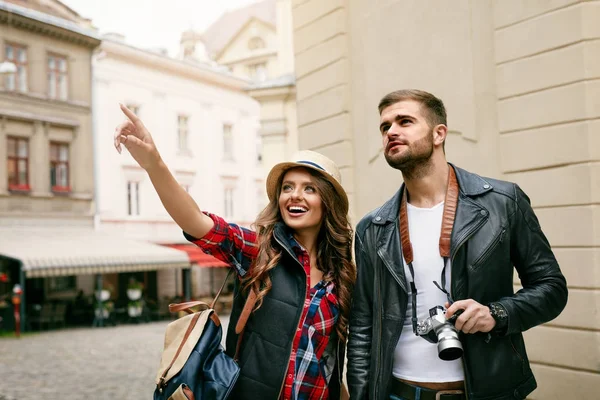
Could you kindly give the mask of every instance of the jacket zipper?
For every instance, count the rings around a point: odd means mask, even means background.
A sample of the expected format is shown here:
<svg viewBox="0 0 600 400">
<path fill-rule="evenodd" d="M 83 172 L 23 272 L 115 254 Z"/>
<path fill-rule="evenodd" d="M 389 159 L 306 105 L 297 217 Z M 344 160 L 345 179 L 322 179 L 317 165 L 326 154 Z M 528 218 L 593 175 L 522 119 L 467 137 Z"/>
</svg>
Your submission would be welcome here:
<svg viewBox="0 0 600 400">
<path fill-rule="evenodd" d="M 496 247 L 499 243 L 502 243 L 506 230 L 507 229 L 503 227 L 500 234 L 498 236 L 493 242 L 489 245 L 484 254 L 483 254 L 473 263 L 472 267 L 475 268 L 483 261 L 485 261 L 489 255 Z"/>
<path fill-rule="evenodd" d="M 379 318 L 378 326 L 379 336 L 377 350 L 377 357 L 380 358 L 381 356 L 382 328 L 381 323 L 381 318 Z M 378 312 L 381 312 L 383 306 L 382 303 L 381 290 L 381 286 L 379 282 L 377 285 L 377 301 L 378 302 L 374 303 L 379 305 Z M 375 382 L 379 382 L 380 369 L 379 362 L 375 366 L 376 370 L 375 377 Z M 376 385 L 375 390 L 375 399 L 379 398 L 378 397 L 379 389 L 379 385 Z"/>
<path fill-rule="evenodd" d="M 401 282 L 399 277 L 395 273 L 392 268 L 387 261 L 387 260 L 382 254 L 380 250 L 377 251 L 377 252 L 379 256 L 380 257 L 390 273 L 405 292 L 408 293 L 408 291 L 405 285 Z"/>
<path fill-rule="evenodd" d="M 306 274 L 304 270 L 304 267 L 297 258 L 297 257 L 293 255 L 286 245 L 285 245 L 274 235 L 275 239 L 280 246 L 292 257 L 303 270 L 304 274 L 303 273 L 305 286 L 306 287 L 306 278 Z M 282 391 L 285 385 L 286 378 L 286 374 L 284 373 L 283 379 L 277 399 L 280 399 Z M 292 337 L 292 342 L 289 348 L 288 353 L 290 356 L 292 350 L 296 332 L 295 330 Z M 295 329 L 297 330 L 303 313 L 302 311 L 297 321 Z M 305 290 L 305 300 L 308 294 L 308 291 L 307 287 Z M 304 307 L 304 301 L 303 299 L 302 307 Z M 289 355 L 288 357 L 288 367 L 289 365 Z"/>
<path fill-rule="evenodd" d="M 521 363 L 521 367 L 523 371 L 524 374 L 525 372 L 525 362 L 523 358 L 516 348 L 512 340 L 512 338 L 508 337 L 509 341 L 514 352 L 517 356 L 519 359 Z"/>
<path fill-rule="evenodd" d="M 457 252 L 464 243 L 471 237 L 473 233 L 477 230 L 485 223 L 486 219 L 482 219 L 475 225 L 466 233 L 463 236 L 463 237 L 454 250 L 451 255 L 452 262 Z"/>
<path fill-rule="evenodd" d="M 341 341 L 338 337 L 337 351 L 336 352 L 335 359 L 335 363 L 338 364 L 338 371 L 339 391 L 340 396 L 339 399 L 341 400 L 342 393 L 343 387 L 343 373 L 342 371 L 343 367 L 343 362 L 340 366 L 339 361 L 340 353 L 340 347 Z"/>
<path fill-rule="evenodd" d="M 465 233 L 463 237 L 454 250 L 451 255 L 451 264 L 454 265 L 454 259 L 458 251 L 467 240 L 487 221 L 483 218 L 480 222 L 475 225 L 466 233 Z M 469 399 L 468 390 L 468 381 L 466 378 L 468 375 L 467 366 L 463 355 L 462 360 L 463 367 L 465 374 L 465 388 L 464 392 L 465 398 L 467 400 Z M 450 285 L 450 290 L 452 298 L 454 298 L 454 294 L 452 289 L 452 285 Z"/>
</svg>

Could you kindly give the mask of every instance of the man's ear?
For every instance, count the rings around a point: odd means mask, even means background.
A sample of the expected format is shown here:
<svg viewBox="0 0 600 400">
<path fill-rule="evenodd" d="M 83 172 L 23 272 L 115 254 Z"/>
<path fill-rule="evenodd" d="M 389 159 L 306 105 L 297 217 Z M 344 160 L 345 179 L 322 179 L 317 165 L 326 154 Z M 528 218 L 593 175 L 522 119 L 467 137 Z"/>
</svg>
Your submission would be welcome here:
<svg viewBox="0 0 600 400">
<path fill-rule="evenodd" d="M 433 130 L 433 141 L 435 145 L 443 145 L 446 139 L 447 134 L 448 130 L 447 126 L 443 124 L 438 124 L 440 125 L 435 126 Z"/>
</svg>

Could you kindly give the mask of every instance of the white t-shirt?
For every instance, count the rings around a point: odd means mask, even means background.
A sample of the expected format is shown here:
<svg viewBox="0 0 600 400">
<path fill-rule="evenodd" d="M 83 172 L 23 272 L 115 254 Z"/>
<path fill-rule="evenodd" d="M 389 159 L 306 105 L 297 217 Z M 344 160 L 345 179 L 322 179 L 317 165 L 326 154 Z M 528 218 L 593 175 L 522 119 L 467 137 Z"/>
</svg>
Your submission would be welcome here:
<svg viewBox="0 0 600 400">
<path fill-rule="evenodd" d="M 441 284 L 441 275 L 444 265 L 444 260 L 439 253 L 439 242 L 443 214 L 444 202 L 430 208 L 420 208 L 407 204 L 408 227 L 413 250 L 413 264 L 415 284 L 417 291 L 417 319 L 422 320 L 429 316 L 429 309 L 439 305 L 443 306 L 447 300 L 447 295 L 434 285 L 433 280 Z M 437 343 L 431 343 L 414 334 L 411 320 L 412 314 L 412 300 L 409 283 L 408 305 L 402 333 L 394 353 L 393 377 L 419 382 L 450 382 L 464 380 L 464 374 L 462 358 L 451 361 L 445 361 L 438 358 Z M 450 261 L 446 268 L 446 290 L 450 290 Z M 404 259 L 404 264 L 407 283 L 412 282 L 413 278 Z"/>
</svg>

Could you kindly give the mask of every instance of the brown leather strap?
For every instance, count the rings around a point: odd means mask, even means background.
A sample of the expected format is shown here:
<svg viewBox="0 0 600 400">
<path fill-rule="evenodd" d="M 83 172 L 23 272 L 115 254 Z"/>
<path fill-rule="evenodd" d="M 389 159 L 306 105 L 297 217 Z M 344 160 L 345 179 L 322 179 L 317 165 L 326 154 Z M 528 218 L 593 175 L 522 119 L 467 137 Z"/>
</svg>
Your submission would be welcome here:
<svg viewBox="0 0 600 400">
<path fill-rule="evenodd" d="M 238 337 L 234 359 L 237 362 L 239 359 L 240 351 L 246 324 L 248 319 L 254 308 L 257 298 L 257 296 L 253 288 L 252 288 L 249 293 L 245 303 L 244 307 L 236 325 L 235 331 Z"/>
<path fill-rule="evenodd" d="M 215 297 L 211 303 L 210 306 L 211 309 L 214 309 L 214 307 L 224 288 L 230 276 L 234 270 L 235 269 L 230 267 L 227 275 Z"/>
<path fill-rule="evenodd" d="M 169 365 L 165 370 L 160 380 L 159 387 L 162 387 L 164 383 L 164 380 L 170 369 L 173 365 L 180 353 L 189 336 L 193 330 L 201 314 L 202 313 L 196 313 L 193 317 L 189 324 L 184 336 L 183 340 L 181 342 L 175 355 L 171 361 Z"/>
<path fill-rule="evenodd" d="M 238 319 L 235 330 L 236 334 L 240 334 L 245 328 L 248 319 L 254 308 L 256 302 L 257 296 L 254 290 L 255 289 L 251 289 L 239 319 Z"/>
<path fill-rule="evenodd" d="M 180 311 L 184 311 L 190 314 L 196 312 L 192 310 L 193 307 L 202 306 L 206 309 L 211 308 L 207 303 L 200 301 L 191 301 L 189 302 L 179 303 L 173 304 L 169 304 L 169 310 L 171 313 L 175 313 Z"/>
<path fill-rule="evenodd" d="M 450 257 L 451 235 L 457 207 L 459 189 L 454 169 L 449 165 L 447 192 L 446 193 L 443 214 L 441 230 L 439 242 L 439 250 L 442 257 Z M 413 263 L 413 250 L 409 233 L 407 211 L 407 191 L 405 185 L 402 195 L 400 210 L 400 230 L 403 255 L 407 264 Z"/>
<path fill-rule="evenodd" d="M 238 336 L 238 338 L 234 360 L 238 362 L 243 335 L 247 321 L 254 308 L 257 298 L 256 294 L 254 290 L 250 290 L 249 294 L 239 319 L 236 325 L 235 331 Z M 213 309 L 233 270 L 231 267 L 223 283 L 210 305 L 201 301 L 193 301 L 175 304 L 169 304 L 169 308 L 170 312 L 175 312 L 184 311 L 190 314 L 196 312 L 191 309 L 198 306 L 202 306 L 206 309 Z M 213 312 L 210 317 L 217 326 L 220 326 L 220 321 L 217 315 Z M 189 333 L 186 333 L 184 341 L 186 340 Z M 195 320 L 198 320 L 195 315 Z M 177 353 L 179 355 L 179 349 Z M 188 328 L 190 332 L 192 331 Z"/>
<path fill-rule="evenodd" d="M 188 400 L 195 400 L 195 398 L 194 394 L 191 389 L 187 386 L 186 385 L 183 389 L 184 394 Z"/>
<path fill-rule="evenodd" d="M 175 313 L 180 311 L 184 311 L 192 315 L 195 311 L 191 308 L 201 306 L 205 309 L 209 309 L 211 307 L 207 303 L 200 301 L 192 301 L 190 302 L 181 303 L 173 304 L 169 304 L 169 312 Z M 221 326 L 220 320 L 216 313 L 212 312 L 210 318 L 214 322 L 216 326 Z"/>
<path fill-rule="evenodd" d="M 451 235 L 456 214 L 459 190 L 455 172 L 453 168 L 449 165 L 448 185 L 445 200 L 443 215 L 441 232 L 439 242 L 440 255 L 443 257 L 450 257 L 451 239 Z"/>
<path fill-rule="evenodd" d="M 233 272 L 233 268 L 230 268 L 226 277 L 223 282 L 221 286 L 210 305 L 204 302 L 200 301 L 193 301 L 173 304 L 169 304 L 169 311 L 173 313 L 181 311 L 185 311 L 189 314 L 196 312 L 192 310 L 193 307 L 202 306 L 206 309 L 208 308 L 213 309 L 225 286 L 230 276 Z"/>
<path fill-rule="evenodd" d="M 402 249 L 403 255 L 406 263 L 411 264 L 413 260 L 413 251 L 409 233 L 407 211 L 407 189 L 405 184 L 402 196 L 400 210 L 400 230 Z"/>
</svg>

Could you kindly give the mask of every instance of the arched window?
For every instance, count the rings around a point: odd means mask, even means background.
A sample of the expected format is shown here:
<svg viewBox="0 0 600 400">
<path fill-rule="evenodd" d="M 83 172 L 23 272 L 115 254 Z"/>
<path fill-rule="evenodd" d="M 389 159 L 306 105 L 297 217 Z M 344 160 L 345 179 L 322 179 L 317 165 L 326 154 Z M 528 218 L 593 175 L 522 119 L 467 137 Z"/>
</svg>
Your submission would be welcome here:
<svg viewBox="0 0 600 400">
<path fill-rule="evenodd" d="M 265 44 L 264 40 L 260 37 L 257 36 L 250 39 L 248 43 L 248 48 L 251 50 L 255 50 L 265 48 Z"/>
</svg>

